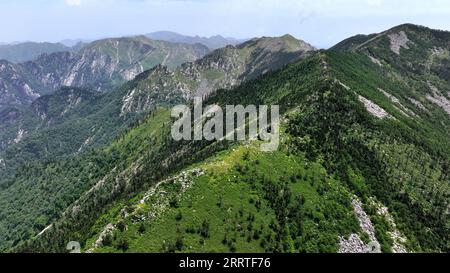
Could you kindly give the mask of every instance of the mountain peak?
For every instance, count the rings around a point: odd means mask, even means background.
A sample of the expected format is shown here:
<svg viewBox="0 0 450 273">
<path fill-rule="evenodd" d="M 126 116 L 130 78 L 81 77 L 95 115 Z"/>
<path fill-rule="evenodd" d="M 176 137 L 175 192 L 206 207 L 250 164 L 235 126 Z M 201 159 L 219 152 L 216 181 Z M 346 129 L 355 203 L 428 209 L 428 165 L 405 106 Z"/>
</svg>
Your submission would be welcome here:
<svg viewBox="0 0 450 273">
<path fill-rule="evenodd" d="M 410 23 L 405 23 L 400 25 L 399 25 L 392 28 L 384 32 L 385 33 L 393 32 L 398 31 L 434 31 L 434 30 L 424 26 Z"/>
<path fill-rule="evenodd" d="M 317 50 L 313 46 L 307 43 L 302 40 L 297 39 L 291 35 L 287 34 L 280 37 L 267 37 L 255 38 L 249 41 L 244 43 L 239 46 L 240 48 L 249 47 L 257 47 L 272 51 L 273 52 L 307 52 Z"/>
<path fill-rule="evenodd" d="M 335 51 L 362 51 L 369 48 L 386 46 L 390 44 L 391 51 L 398 55 L 400 54 L 401 49 L 408 49 L 410 45 L 420 45 L 420 48 L 424 49 L 425 47 L 431 50 L 437 46 L 441 47 L 448 48 L 448 43 L 450 40 L 450 32 L 446 31 L 433 29 L 426 27 L 409 23 L 402 24 L 380 33 L 376 33 L 368 35 L 357 35 L 347 39 L 330 48 Z"/>
<path fill-rule="evenodd" d="M 293 36 L 290 34 L 286 34 L 280 37 L 280 38 L 288 40 L 299 40 L 297 39 Z"/>
</svg>

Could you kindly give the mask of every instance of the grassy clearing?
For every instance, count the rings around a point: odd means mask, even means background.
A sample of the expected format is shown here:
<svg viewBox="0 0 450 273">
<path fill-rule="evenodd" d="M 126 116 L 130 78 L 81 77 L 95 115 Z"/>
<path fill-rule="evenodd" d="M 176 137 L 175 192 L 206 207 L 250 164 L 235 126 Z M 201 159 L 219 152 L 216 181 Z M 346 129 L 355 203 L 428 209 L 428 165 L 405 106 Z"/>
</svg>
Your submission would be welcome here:
<svg viewBox="0 0 450 273">
<path fill-rule="evenodd" d="M 335 180 L 329 177 L 321 165 L 297 156 L 289 156 L 282 152 L 264 153 L 260 152 L 257 145 L 235 147 L 195 166 L 204 170 L 204 175 L 192 179 L 192 186 L 180 195 L 180 185 L 172 181 L 160 185 L 156 190 L 156 194 L 142 205 L 139 201 L 143 193 L 135 198 L 130 211 L 140 211 L 141 215 L 156 211 L 161 207 L 165 200 L 170 200 L 162 213 L 152 219 L 150 217 L 143 221 L 132 221 L 133 217 L 123 218 L 119 209 L 124 204 L 118 204 L 99 220 L 104 227 L 109 221 L 119 227 L 118 222 L 124 222 L 126 226 L 123 231 L 115 230 L 111 244 L 95 250 L 99 252 L 248 252 L 256 253 L 270 251 L 311 252 L 337 251 L 338 236 L 360 231 L 349 202 L 350 198 L 348 192 Z M 291 210 L 298 217 L 290 217 L 289 223 L 283 223 L 280 216 L 287 210 Z M 282 205 L 275 199 L 289 192 L 285 197 L 286 203 Z M 95 241 L 95 236 L 88 242 L 88 246 Z M 302 200 L 301 207 L 297 207 L 299 200 Z"/>
</svg>

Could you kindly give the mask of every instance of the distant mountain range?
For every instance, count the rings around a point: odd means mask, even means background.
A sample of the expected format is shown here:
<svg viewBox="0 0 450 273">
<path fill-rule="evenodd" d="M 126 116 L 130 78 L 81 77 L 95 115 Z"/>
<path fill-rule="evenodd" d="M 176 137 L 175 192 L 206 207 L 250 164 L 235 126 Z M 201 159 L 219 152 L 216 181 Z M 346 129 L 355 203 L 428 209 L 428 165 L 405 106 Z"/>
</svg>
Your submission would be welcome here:
<svg viewBox="0 0 450 273">
<path fill-rule="evenodd" d="M 158 66 L 146 75 L 147 79 L 141 81 L 137 88 L 130 90 L 124 99 L 123 112 L 132 112 L 152 109 L 158 104 L 176 99 L 180 102 L 196 97 L 206 97 L 219 89 L 229 89 L 242 83 L 280 69 L 289 63 L 304 58 L 316 49 L 303 41 L 296 39 L 289 35 L 281 37 L 270 37 L 256 38 L 236 46 L 229 45 L 224 48 L 217 49 L 204 57 L 194 62 L 186 63 L 173 71 L 164 66 Z"/>
<path fill-rule="evenodd" d="M 212 51 L 205 45 L 195 42 L 169 42 L 145 36 L 101 40 L 90 43 L 77 52 L 59 52 L 43 55 L 33 61 L 16 64 L 0 61 L 0 147 L 0 252 L 66 252 L 67 242 L 77 241 L 85 253 L 163 252 L 316 253 L 363 253 L 376 252 L 450 252 L 450 46 L 450 33 L 406 23 L 380 33 L 350 37 L 328 50 L 318 50 L 307 43 L 291 36 L 255 38 L 236 45 L 227 45 Z M 232 141 L 219 140 L 175 141 L 170 134 L 175 120 L 171 115 L 172 107 L 179 104 L 192 105 L 193 96 L 203 96 L 205 105 L 278 105 L 280 110 L 280 142 L 277 151 L 261 152 L 262 140 Z"/>
<path fill-rule="evenodd" d="M 44 43 L 28 42 L 23 43 L 9 44 L 0 45 L 0 60 L 6 60 L 13 63 L 17 63 L 29 61 L 33 60 L 37 58 L 43 54 L 50 54 L 56 52 L 61 52 L 66 51 L 75 52 L 79 50 L 85 44 L 81 43 L 75 44 L 69 47 L 61 43 Z"/>
<path fill-rule="evenodd" d="M 143 36 L 126 38 L 108 39 L 96 41 L 84 46 L 78 51 L 61 51 L 48 54 L 44 53 L 34 60 L 16 64 L 6 61 L 0 61 L 0 109 L 5 106 L 20 106 L 27 105 L 39 96 L 50 93 L 63 86 L 82 87 L 100 91 L 107 91 L 132 79 L 138 74 L 159 64 L 165 65 L 172 69 L 186 62 L 197 60 L 205 55 L 210 51 L 207 47 L 200 44 L 193 45 L 160 41 L 155 41 Z"/>
<path fill-rule="evenodd" d="M 59 42 L 60 43 L 68 47 L 72 47 L 79 46 L 81 44 L 88 44 L 94 41 L 95 40 L 79 39 L 66 39 Z"/>
<path fill-rule="evenodd" d="M 19 63 L 34 60 L 43 54 L 50 54 L 56 52 L 63 52 L 65 51 L 76 52 L 89 43 L 93 42 L 93 40 L 81 39 L 66 39 L 57 43 L 43 42 L 26 42 L 0 43 L 0 60 L 6 60 L 13 63 Z M 168 31 L 161 31 L 144 35 L 151 39 L 174 43 L 197 44 L 204 45 L 212 50 L 224 47 L 227 45 L 236 45 L 249 39 L 243 39 L 225 38 L 219 35 L 210 37 L 188 36 Z"/>
<path fill-rule="evenodd" d="M 110 39 L 105 39 L 88 43 L 90 41 L 79 39 L 62 41 L 58 43 L 41 43 L 29 42 L 0 45 L 0 110 L 7 105 L 12 106 L 28 105 L 39 96 L 53 91 L 62 86 L 85 87 L 101 91 L 111 89 L 133 78 L 140 73 L 159 64 L 164 65 L 171 69 L 175 68 L 183 63 L 193 61 L 206 55 L 210 50 L 238 44 L 240 40 L 218 36 L 208 38 L 184 36 L 173 32 L 156 32 L 145 36 L 129 37 Z"/>
<path fill-rule="evenodd" d="M 152 39 L 165 41 L 177 43 L 198 44 L 202 44 L 206 46 L 211 49 L 216 49 L 224 47 L 228 45 L 236 45 L 240 43 L 244 42 L 248 39 L 225 38 L 219 35 L 214 36 L 210 37 L 190 36 L 182 35 L 174 32 L 166 31 L 160 31 L 156 32 L 145 35 Z"/>
<path fill-rule="evenodd" d="M 187 103 L 194 94 L 205 95 L 211 94 L 217 89 L 232 88 L 244 82 L 253 80 L 262 75 L 279 69 L 294 61 L 308 57 L 315 50 L 311 46 L 290 36 L 281 37 L 256 39 L 237 46 L 230 46 L 214 51 L 195 61 L 187 62 L 180 66 L 170 69 L 162 64 L 164 60 L 160 60 L 161 64 L 138 75 L 135 79 L 108 93 L 101 93 L 90 90 L 66 87 L 35 99 L 29 107 L 16 108 L 10 107 L 1 111 L 0 136 L 0 158 L 4 168 L 0 167 L 0 174 L 5 175 L 5 179 L 0 180 L 0 188 L 6 187 L 13 191 L 16 186 L 26 185 L 13 177 L 18 167 L 27 162 L 39 162 L 59 158 L 63 159 L 69 155 L 82 154 L 87 151 L 106 145 L 128 129 L 133 124 L 154 111 L 162 105 L 170 106 L 179 103 Z M 104 50 L 109 46 L 118 44 L 118 40 L 95 42 L 85 49 L 94 48 L 96 52 Z M 207 48 L 202 45 L 170 44 L 184 48 Z M 62 191 L 72 194 L 84 189 L 86 185 L 81 185 L 74 191 L 69 190 L 76 183 Z M 20 217 L 25 221 L 33 220 L 34 208 L 30 215 Z M 123 38 L 119 44 L 136 41 Z M 21 226 L 16 234 L 20 234 L 25 222 L 20 221 Z M 189 57 L 186 51 L 171 51 L 174 57 L 176 52 L 181 52 Z M 2 246 L 6 237 L 0 237 L 0 247 Z M 167 45 L 167 42 L 156 41 L 155 44 Z M 41 64 L 54 64 L 49 61 Z M 127 52 L 126 57 L 133 56 Z M 59 198 L 58 194 L 51 197 Z M 88 62 L 90 67 L 93 62 Z M 4 227 L 0 225 L 0 231 Z M 93 53 L 88 56 L 97 55 Z"/>
<path fill-rule="evenodd" d="M 81 145 L 71 152 L 75 152 L 83 146 L 83 149 L 101 142 L 105 135 L 116 132 L 113 127 L 121 124 L 120 120 L 129 116 L 133 117 L 148 113 L 153 110 L 156 106 L 187 102 L 192 96 L 208 96 L 217 89 L 230 88 L 239 84 L 256 78 L 271 71 L 277 70 L 289 63 L 306 57 L 315 50 L 312 46 L 291 36 L 254 39 L 236 47 L 232 46 L 216 50 L 203 57 L 192 56 L 192 62 L 184 62 L 181 66 L 175 65 L 170 61 L 159 59 L 159 63 L 153 63 L 146 66 L 152 68 L 139 74 L 138 78 L 117 89 L 111 89 L 106 95 L 96 94 L 87 88 L 66 88 L 58 91 L 58 84 L 50 86 L 54 91 L 41 96 L 37 94 L 28 98 L 20 108 L 13 104 L 5 104 L 4 117 L 4 122 L 0 129 L 0 151 L 12 144 L 17 137 L 17 133 L 22 130 L 22 137 L 35 134 L 42 134 L 42 128 L 49 133 L 56 124 L 75 122 L 74 118 L 69 118 L 74 111 L 90 112 L 92 108 L 92 118 L 85 116 L 85 127 L 78 126 L 78 130 L 81 135 L 77 139 L 91 139 L 88 144 Z M 111 43 L 115 44 L 118 40 L 103 40 L 92 44 L 85 49 L 105 50 Z M 109 113 L 99 118 L 115 120 L 102 123 L 117 124 L 106 128 L 99 127 L 91 131 L 99 117 L 98 112 Z M 64 61 L 56 56 L 49 55 L 50 61 L 41 61 L 39 67 Z M 91 68 L 94 61 L 85 57 L 87 67 Z M 192 52 L 180 50 L 179 54 L 184 54 L 188 59 Z M 126 38 L 121 38 L 121 43 L 136 41 Z M 192 47 L 188 44 L 169 44 L 174 46 Z M 63 145 L 63 150 L 67 153 L 67 148 L 74 145 Z M 207 49 L 200 45 L 191 45 L 194 48 Z M 158 41 L 153 43 L 166 45 L 170 43 Z M 90 50 L 85 56 L 96 56 Z M 100 97 L 89 102 L 90 94 L 94 97 Z M 59 143 L 71 141 L 72 137 L 64 141 L 60 138 Z M 171 50 L 172 57 L 176 57 L 176 50 Z M 34 62 L 26 65 L 37 66 Z M 120 53 L 125 57 L 131 54 Z M 82 85 L 79 81 L 74 87 Z M 100 104 L 94 106 L 94 100 Z M 139 37 L 148 42 L 147 38 Z M 140 50 L 133 50 L 134 54 Z M 123 48 L 129 50 L 129 46 Z"/>
</svg>

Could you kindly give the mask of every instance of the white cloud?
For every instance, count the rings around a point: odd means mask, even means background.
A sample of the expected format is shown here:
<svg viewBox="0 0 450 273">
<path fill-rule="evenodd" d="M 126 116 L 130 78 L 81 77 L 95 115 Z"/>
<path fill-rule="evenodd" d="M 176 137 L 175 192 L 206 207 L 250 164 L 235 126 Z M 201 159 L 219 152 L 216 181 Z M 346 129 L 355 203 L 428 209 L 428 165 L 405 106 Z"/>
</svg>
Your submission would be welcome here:
<svg viewBox="0 0 450 273">
<path fill-rule="evenodd" d="M 81 0 L 66 0 L 66 4 L 69 6 L 80 6 L 81 4 Z"/>
</svg>

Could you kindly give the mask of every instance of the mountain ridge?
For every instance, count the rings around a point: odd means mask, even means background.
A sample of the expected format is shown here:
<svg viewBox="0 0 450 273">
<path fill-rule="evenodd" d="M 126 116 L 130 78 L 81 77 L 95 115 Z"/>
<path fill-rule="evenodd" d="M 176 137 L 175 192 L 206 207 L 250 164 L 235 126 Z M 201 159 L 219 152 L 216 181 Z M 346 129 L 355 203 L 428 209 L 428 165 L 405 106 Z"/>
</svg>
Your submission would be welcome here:
<svg viewBox="0 0 450 273">
<path fill-rule="evenodd" d="M 123 111 L 139 111 L 149 106 L 146 102 L 151 103 L 155 94 L 165 96 L 169 94 L 176 97 L 179 102 L 197 97 L 209 97 L 216 89 L 228 89 L 267 73 L 281 69 L 287 64 L 306 57 L 316 49 L 310 45 L 292 37 L 278 37 L 274 38 L 264 37 L 251 40 L 236 46 L 229 46 L 213 51 L 197 61 L 186 63 L 174 71 L 169 71 L 163 66 L 159 66 L 148 74 L 148 81 L 142 81 L 141 87 L 129 91 L 127 95 L 127 104 Z"/>
<path fill-rule="evenodd" d="M 204 45 L 213 50 L 218 49 L 224 47 L 228 45 L 236 45 L 246 41 L 246 39 L 225 38 L 220 35 L 211 36 L 211 37 L 190 36 L 183 35 L 175 32 L 167 31 L 160 31 L 146 34 L 146 36 L 156 40 L 162 40 L 170 42 L 186 43 L 191 44 L 195 44 L 199 43 Z"/>
<path fill-rule="evenodd" d="M 32 110 L 38 113 L 39 121 L 30 122 L 33 126 L 44 124 L 43 128 L 33 132 L 37 128 L 23 126 L 17 127 L 20 122 L 14 123 L 13 140 L 17 135 L 17 130 L 21 131 L 23 136 L 19 143 L 14 144 L 3 152 L 1 157 L 4 167 L 0 172 L 12 174 L 17 173 L 26 162 L 33 164 L 37 168 L 45 167 L 40 162 L 54 161 L 56 157 L 66 163 L 74 157 L 90 156 L 92 150 L 100 149 L 115 139 L 114 135 L 119 136 L 125 132 L 140 117 L 150 115 L 161 105 L 168 106 L 183 102 L 188 103 L 188 97 L 184 98 L 182 92 L 177 91 L 176 84 L 172 90 L 169 85 L 165 84 L 161 77 L 163 74 L 167 79 L 167 83 L 173 82 L 173 75 L 178 73 L 170 71 L 167 67 L 160 65 L 139 75 L 132 81 L 127 83 L 119 89 L 108 94 L 101 94 L 97 103 L 92 102 L 89 107 L 83 106 L 82 99 L 79 104 L 77 97 L 62 96 L 62 100 L 51 114 L 45 112 L 46 107 L 44 101 L 49 99 L 57 101 L 58 93 L 38 99 L 33 105 Z M 264 63 L 259 59 L 256 63 L 263 67 L 281 68 L 288 63 L 297 59 L 308 56 L 302 50 L 290 52 L 292 48 L 288 48 L 288 55 L 271 51 L 273 44 L 266 39 L 260 40 L 265 47 L 259 47 L 258 43 L 245 46 L 240 49 L 233 47 L 218 50 L 198 61 L 186 65 L 179 70 L 186 72 L 188 76 L 196 73 L 187 73 L 189 67 L 197 67 L 199 71 L 209 71 L 206 75 L 212 74 L 211 69 L 231 68 L 238 64 L 245 64 L 260 54 L 269 54 Z M 229 88 L 236 85 L 239 78 L 250 68 L 244 65 L 239 73 L 231 75 L 224 81 L 218 82 L 210 88 Z M 4 192 L 9 191 L 15 191 L 23 185 L 30 183 L 10 176 L 11 179 L 4 179 L 2 187 Z M 140 90 L 145 99 L 127 99 L 136 88 Z M 239 81 L 240 82 L 256 78 L 257 73 L 264 70 L 251 71 L 251 78 L 242 77 Z M 283 46 L 283 39 L 273 37 L 276 46 Z M 148 84 L 168 91 L 168 96 L 163 92 L 151 88 Z M 62 123 L 53 123 L 63 118 L 74 117 Z M 71 94 L 72 90 L 70 88 L 60 94 Z M 77 183 L 81 189 L 86 189 L 86 184 L 82 185 Z M 50 128 L 45 127 L 49 121 L 53 122 Z M 89 113 L 86 115 L 78 115 L 80 111 Z M 68 132 L 62 135 L 57 132 L 61 131 Z M 137 107 L 128 107 L 129 103 Z M 250 52 L 257 53 L 254 57 Z M 70 106 L 68 110 L 63 105 Z M 171 91 L 176 91 L 174 96 Z M 299 42 L 299 48 L 303 45 Z M 271 67 L 271 61 L 275 66 Z M 65 113 L 62 118 L 61 113 Z"/>
<path fill-rule="evenodd" d="M 234 144 L 202 142 L 197 144 L 186 142 L 177 144 L 170 140 L 143 158 L 138 155 L 126 165 L 100 178 L 100 182 L 69 208 L 62 219 L 34 240 L 52 248 L 69 228 L 73 230 L 68 238 L 77 238 L 87 252 L 183 252 L 219 249 L 226 252 L 243 251 L 315 252 L 364 251 L 369 238 L 375 238 L 384 252 L 397 251 L 429 251 L 433 249 L 444 250 L 448 241 L 444 226 L 434 221 L 445 221 L 445 194 L 449 192 L 445 180 L 445 163 L 431 163 L 438 158 L 423 143 L 427 133 L 421 131 L 415 136 L 401 135 L 415 128 L 392 107 L 388 109 L 397 119 L 382 119 L 374 116 L 357 97 L 362 95 L 371 100 L 377 99 L 376 87 L 365 86 L 363 81 L 350 81 L 356 78 L 369 79 L 384 76 L 366 56 L 357 54 L 351 55 L 319 52 L 309 58 L 294 63 L 280 71 L 264 75 L 256 81 L 250 81 L 231 90 L 223 90 L 210 97 L 205 103 L 224 105 L 236 103 L 276 103 L 281 105 L 284 123 L 282 148 L 272 153 L 260 153 L 252 143 Z M 169 110 L 160 110 L 114 145 L 119 150 L 122 145 L 154 145 L 170 132 Z M 405 184 L 424 183 L 421 187 L 405 187 L 396 177 L 407 177 L 412 171 L 407 164 L 418 166 L 425 161 L 430 169 L 416 174 L 419 178 L 413 181 L 405 180 Z M 103 196 L 104 202 L 112 202 L 101 216 L 89 209 L 96 195 L 120 188 L 127 194 L 121 195 L 119 190 Z M 435 203 L 427 201 L 434 194 L 418 195 L 421 188 L 441 196 Z M 45 250 L 36 243 L 31 243 L 24 251 Z M 384 88 L 396 82 L 385 77 Z M 369 221 L 358 218 L 361 211 L 369 217 Z M 165 120 L 162 127 L 153 127 L 161 119 Z M 404 161 L 408 154 L 414 154 L 414 160 Z M 89 224 L 75 223 L 81 217 Z M 432 172 L 436 180 L 428 176 L 426 172 Z M 363 71 L 352 70 L 355 65 Z M 313 216 L 322 213 L 328 217 Z M 446 140 L 446 152 L 450 149 Z M 440 157 L 449 161 L 443 153 Z M 241 197 L 235 200 L 237 191 Z M 78 234 L 83 229 L 86 235 Z"/>
<path fill-rule="evenodd" d="M 24 42 L 20 43 L 0 45 L 0 60 L 6 60 L 13 63 L 22 63 L 27 61 L 31 61 L 35 59 L 41 55 L 45 53 L 50 54 L 55 52 L 66 51 L 73 51 L 75 52 L 82 48 L 82 44 L 76 44 L 72 46 L 67 46 L 61 43 L 37 42 Z"/>
<path fill-rule="evenodd" d="M 372 243 L 379 244 L 381 252 L 447 252 L 450 246 L 449 220 L 450 118 L 445 109 L 445 91 L 450 90 L 446 70 L 446 53 L 433 47 L 446 49 L 446 34 L 430 35 L 427 31 L 396 29 L 391 33 L 369 42 L 359 37 L 333 50 L 317 51 L 306 43 L 284 36 L 280 38 L 263 38 L 217 50 L 196 61 L 186 63 L 173 71 L 162 65 L 146 71 L 108 95 L 112 97 L 91 105 L 93 112 L 105 114 L 84 125 L 76 118 L 54 133 L 64 132 L 73 138 L 80 125 L 87 134 L 76 138 L 76 149 L 91 137 L 91 125 L 107 124 L 109 131 L 118 129 L 118 136 L 105 139 L 104 144 L 67 157 L 31 161 L 27 153 L 14 176 L 1 175 L 4 184 L 0 192 L 0 220 L 0 250 L 16 252 L 64 252 L 68 241 L 80 241 L 83 252 L 200 252 L 211 251 L 234 252 L 365 252 Z M 222 141 L 174 141 L 170 135 L 171 124 L 170 107 L 180 102 L 187 103 L 196 95 L 205 98 L 205 104 L 232 105 L 279 105 L 281 116 L 280 148 L 267 154 L 258 150 L 260 140 L 239 143 Z M 26 136 L 0 157 L 0 173 L 19 160 L 23 151 L 37 152 L 41 142 L 29 142 Z M 120 120 L 136 115 L 142 117 L 121 130 L 113 127 Z M 59 140 L 41 149 L 44 153 L 64 146 Z M 63 90 L 65 105 L 70 106 L 79 99 L 66 100 L 73 90 Z M 77 115 L 80 104 L 66 114 Z M 11 110 L 7 120 L 14 120 L 17 113 Z M 109 108 L 94 109 L 108 101 Z M 352 53 L 352 48 L 358 43 L 364 45 Z M 55 115 L 60 116 L 64 109 L 56 108 Z"/>
<path fill-rule="evenodd" d="M 127 116 L 138 116 L 153 110 L 155 106 L 162 104 L 167 105 L 174 105 L 188 102 L 190 98 L 197 95 L 206 96 L 217 89 L 227 89 L 265 73 L 268 68 L 276 70 L 297 59 L 306 57 L 309 51 L 314 49 L 299 41 L 296 49 L 292 47 L 292 40 L 285 43 L 283 38 L 262 38 L 239 48 L 233 47 L 217 50 L 192 63 L 185 63 L 179 68 L 172 71 L 165 66 L 159 65 L 138 75 L 136 79 L 115 90 L 104 96 L 103 104 L 108 105 L 118 105 L 110 109 L 112 116 L 125 120 Z M 24 137 L 37 129 L 36 125 L 41 124 L 43 120 L 34 121 L 37 117 L 34 109 L 25 116 L 23 120 L 17 119 L 4 130 L 0 135 L 0 139 L 4 146 L 16 138 L 19 129 Z M 48 114 L 42 111 L 37 116 L 42 116 Z M 259 56 L 266 56 L 262 62 Z M 249 54 L 253 51 L 256 55 Z M 64 100 L 60 104 L 65 105 Z M 70 109 L 66 109 L 69 114 Z"/>
<path fill-rule="evenodd" d="M 210 51 L 204 45 L 194 45 L 176 44 L 151 40 L 142 36 L 130 38 L 105 39 L 97 41 L 85 46 L 78 52 L 58 52 L 40 55 L 36 60 L 17 64 L 8 64 L 3 62 L 1 73 L 0 106 L 26 106 L 38 96 L 50 93 L 62 86 L 89 88 L 101 91 L 109 91 L 132 79 L 140 73 L 161 63 L 174 68 L 185 62 L 195 60 L 202 57 Z"/>
</svg>

